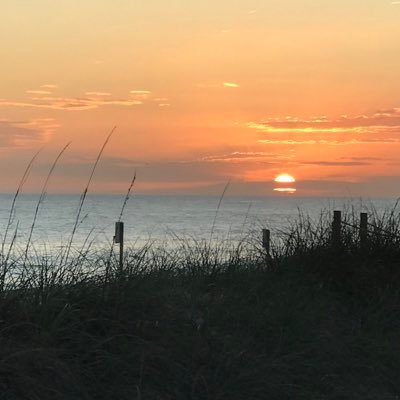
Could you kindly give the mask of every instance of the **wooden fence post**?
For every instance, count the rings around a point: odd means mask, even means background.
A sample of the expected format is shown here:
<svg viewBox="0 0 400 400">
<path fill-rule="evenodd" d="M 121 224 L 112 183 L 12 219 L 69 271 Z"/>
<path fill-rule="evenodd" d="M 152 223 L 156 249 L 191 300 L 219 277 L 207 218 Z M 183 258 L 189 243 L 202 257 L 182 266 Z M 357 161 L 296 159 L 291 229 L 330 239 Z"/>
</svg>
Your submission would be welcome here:
<svg viewBox="0 0 400 400">
<path fill-rule="evenodd" d="M 120 246 L 119 255 L 119 269 L 121 274 L 123 271 L 123 264 L 124 244 L 124 223 L 120 221 L 119 221 L 115 223 L 115 230 L 114 243 L 118 244 L 118 242 Z"/>
<path fill-rule="evenodd" d="M 333 247 L 339 247 L 341 244 L 341 211 L 340 211 L 335 210 L 334 213 L 332 227 L 332 243 Z"/>
<path fill-rule="evenodd" d="M 364 212 L 363 212 L 361 213 L 360 214 L 360 243 L 361 247 L 365 247 L 367 243 L 368 239 L 368 214 Z"/>
<path fill-rule="evenodd" d="M 267 256 L 270 256 L 270 230 L 266 229 L 263 229 L 262 232 L 262 245 L 266 252 Z"/>
</svg>

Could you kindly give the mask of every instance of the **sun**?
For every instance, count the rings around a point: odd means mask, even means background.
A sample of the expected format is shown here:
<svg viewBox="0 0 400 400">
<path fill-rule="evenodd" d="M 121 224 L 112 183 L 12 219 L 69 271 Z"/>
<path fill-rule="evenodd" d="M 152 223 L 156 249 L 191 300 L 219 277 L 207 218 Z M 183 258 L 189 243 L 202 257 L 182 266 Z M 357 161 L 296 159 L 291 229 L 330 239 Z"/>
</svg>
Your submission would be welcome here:
<svg viewBox="0 0 400 400">
<path fill-rule="evenodd" d="M 286 173 L 285 173 L 277 176 L 274 180 L 275 182 L 280 183 L 292 183 L 296 182 L 295 178 L 292 176 Z"/>
</svg>

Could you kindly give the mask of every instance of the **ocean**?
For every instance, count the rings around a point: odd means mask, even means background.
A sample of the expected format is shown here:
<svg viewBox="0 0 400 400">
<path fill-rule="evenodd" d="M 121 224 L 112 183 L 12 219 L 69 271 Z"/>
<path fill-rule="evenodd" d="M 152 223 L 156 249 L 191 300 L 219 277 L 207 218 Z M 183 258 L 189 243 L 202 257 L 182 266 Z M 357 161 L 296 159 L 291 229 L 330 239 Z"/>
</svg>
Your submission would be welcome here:
<svg viewBox="0 0 400 400">
<path fill-rule="evenodd" d="M 377 211 L 392 208 L 395 204 L 397 199 L 383 199 L 365 200 L 344 198 L 300 197 L 290 195 L 279 197 L 227 197 L 221 198 L 217 197 L 162 196 L 133 195 L 127 202 L 122 218 L 125 228 L 125 242 L 127 246 L 140 246 L 149 241 L 172 247 L 176 241 L 187 238 L 199 240 L 203 239 L 216 241 L 223 240 L 238 241 L 251 232 L 256 235 L 264 228 L 270 229 L 273 233 L 288 226 L 301 212 L 317 218 L 323 210 L 343 209 L 352 206 L 361 211 L 374 206 Z M 80 195 L 47 195 L 45 199 L 39 206 L 37 219 L 32 234 L 32 242 L 35 248 L 44 248 L 51 251 L 67 245 L 76 219 L 80 201 Z M 113 239 L 115 223 L 119 218 L 125 196 L 89 194 L 84 203 L 72 246 L 79 249 L 85 243 L 89 243 L 98 248 L 111 245 Z M 11 241 L 15 233 L 15 247 L 24 248 L 30 231 L 40 195 L 20 194 L 17 199 L 6 239 L 7 244 Z M 0 198 L 0 237 L 2 241 L 9 221 L 13 195 L 2 194 Z"/>
</svg>

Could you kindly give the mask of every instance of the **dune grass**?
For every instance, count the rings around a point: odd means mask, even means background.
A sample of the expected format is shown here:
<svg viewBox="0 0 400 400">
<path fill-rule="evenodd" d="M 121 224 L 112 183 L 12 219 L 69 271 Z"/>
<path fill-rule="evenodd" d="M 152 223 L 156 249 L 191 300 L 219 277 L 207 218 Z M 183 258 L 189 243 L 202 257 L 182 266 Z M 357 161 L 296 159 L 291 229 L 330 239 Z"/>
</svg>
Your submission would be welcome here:
<svg viewBox="0 0 400 400">
<path fill-rule="evenodd" d="M 400 302 L 398 218 L 396 211 L 375 215 L 373 223 L 380 228 L 371 233 L 368 247 L 360 248 L 355 213 L 350 210 L 344 216 L 343 241 L 339 248 L 332 248 L 330 241 L 330 219 L 326 213 L 316 222 L 302 214 L 280 237 L 273 249 L 273 258 L 267 258 L 257 238 L 248 238 L 238 245 L 211 245 L 208 240 L 182 239 L 179 248 L 156 248 L 151 245 L 127 250 L 122 274 L 114 253 L 94 252 L 88 247 L 70 256 L 67 264 L 59 262 L 58 257 L 20 256 L 10 257 L 6 282 L 0 294 L 0 399 L 388 399 L 396 399 L 400 394 Z"/>
</svg>

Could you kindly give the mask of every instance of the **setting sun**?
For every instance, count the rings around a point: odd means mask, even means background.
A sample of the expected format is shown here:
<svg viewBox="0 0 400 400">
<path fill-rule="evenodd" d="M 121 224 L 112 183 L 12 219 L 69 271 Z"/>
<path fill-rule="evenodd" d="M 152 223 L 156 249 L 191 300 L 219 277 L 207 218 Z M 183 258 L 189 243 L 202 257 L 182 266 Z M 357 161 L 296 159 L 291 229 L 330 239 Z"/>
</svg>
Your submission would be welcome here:
<svg viewBox="0 0 400 400">
<path fill-rule="evenodd" d="M 281 174 L 277 176 L 274 180 L 275 182 L 280 183 L 291 183 L 295 182 L 295 178 L 294 177 L 290 175 L 285 173 L 286 174 Z"/>
</svg>

